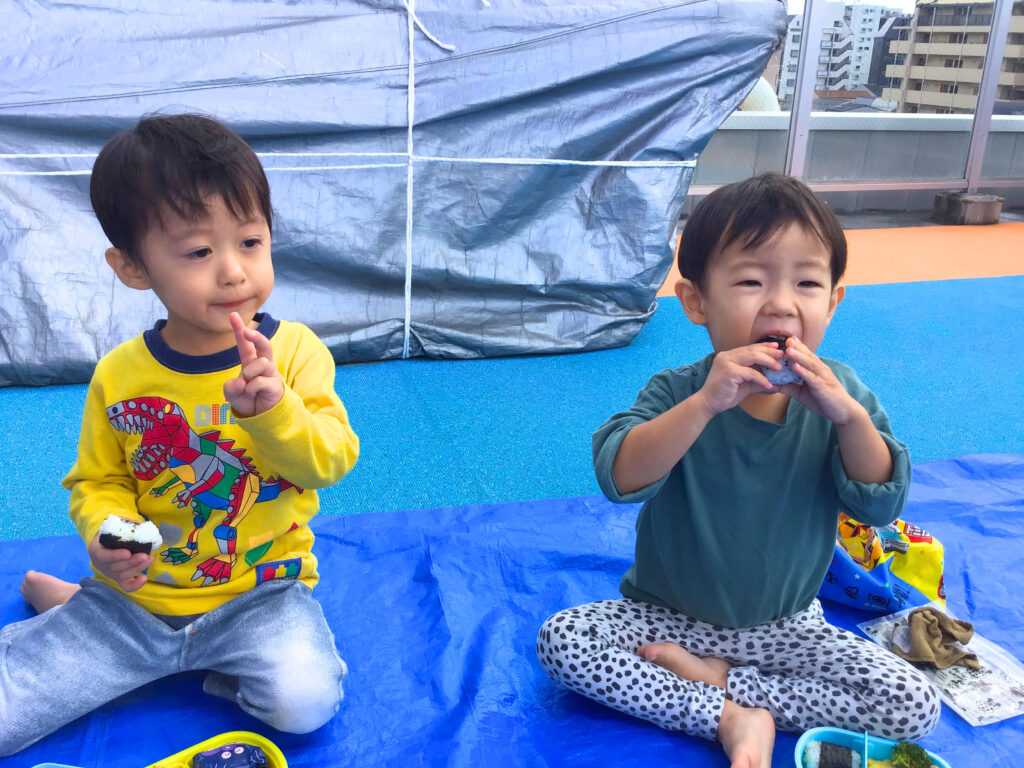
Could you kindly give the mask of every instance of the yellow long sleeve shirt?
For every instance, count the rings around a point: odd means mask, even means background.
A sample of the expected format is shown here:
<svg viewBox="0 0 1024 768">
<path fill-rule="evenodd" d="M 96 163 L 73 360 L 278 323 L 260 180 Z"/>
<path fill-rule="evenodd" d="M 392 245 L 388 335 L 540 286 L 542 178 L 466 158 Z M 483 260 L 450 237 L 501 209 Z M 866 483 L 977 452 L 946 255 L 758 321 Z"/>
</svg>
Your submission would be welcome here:
<svg viewBox="0 0 1024 768">
<path fill-rule="evenodd" d="M 357 460 L 360 445 L 333 385 L 335 365 L 329 351 L 310 329 L 299 323 L 280 321 L 258 314 L 259 330 L 270 339 L 275 363 L 285 383 L 284 398 L 271 409 L 248 419 L 234 416 L 223 395 L 223 382 L 240 374 L 237 349 L 196 357 L 176 353 L 164 343 L 157 327 L 115 348 L 99 361 L 88 390 L 76 462 L 62 484 L 72 492 L 70 515 L 86 544 L 92 540 L 109 514 L 156 523 L 163 538 L 144 587 L 128 595 L 149 612 L 165 615 L 187 615 L 205 612 L 270 579 L 298 579 L 313 588 L 318 578 L 309 521 L 319 511 L 316 489 L 330 486 L 348 472 Z M 97 572 L 97 578 L 117 588 L 113 582 Z"/>
</svg>

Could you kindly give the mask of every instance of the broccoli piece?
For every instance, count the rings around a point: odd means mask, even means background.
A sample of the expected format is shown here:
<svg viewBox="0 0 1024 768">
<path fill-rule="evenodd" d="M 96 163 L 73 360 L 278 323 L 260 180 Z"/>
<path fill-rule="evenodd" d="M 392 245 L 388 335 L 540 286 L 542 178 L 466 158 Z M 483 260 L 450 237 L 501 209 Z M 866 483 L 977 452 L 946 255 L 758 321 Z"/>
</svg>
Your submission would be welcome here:
<svg viewBox="0 0 1024 768">
<path fill-rule="evenodd" d="M 933 764 L 926 750 L 917 744 L 908 742 L 898 743 L 894 748 L 891 759 L 893 765 L 899 768 L 930 768 Z"/>
</svg>

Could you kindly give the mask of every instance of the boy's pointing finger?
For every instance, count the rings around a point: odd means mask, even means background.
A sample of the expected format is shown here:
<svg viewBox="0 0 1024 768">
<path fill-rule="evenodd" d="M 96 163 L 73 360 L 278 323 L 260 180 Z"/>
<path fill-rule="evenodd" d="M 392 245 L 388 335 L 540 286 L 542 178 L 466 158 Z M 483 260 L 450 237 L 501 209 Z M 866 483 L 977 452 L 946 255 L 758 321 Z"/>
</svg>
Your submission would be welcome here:
<svg viewBox="0 0 1024 768">
<path fill-rule="evenodd" d="M 239 353 L 241 365 L 243 369 L 246 367 L 258 357 L 256 346 L 247 337 L 247 329 L 237 312 L 232 312 L 229 316 Z"/>
<path fill-rule="evenodd" d="M 256 330 L 250 329 L 244 329 L 245 337 L 253 346 L 256 358 L 261 358 L 273 362 L 273 352 L 271 343 L 263 334 Z"/>
</svg>

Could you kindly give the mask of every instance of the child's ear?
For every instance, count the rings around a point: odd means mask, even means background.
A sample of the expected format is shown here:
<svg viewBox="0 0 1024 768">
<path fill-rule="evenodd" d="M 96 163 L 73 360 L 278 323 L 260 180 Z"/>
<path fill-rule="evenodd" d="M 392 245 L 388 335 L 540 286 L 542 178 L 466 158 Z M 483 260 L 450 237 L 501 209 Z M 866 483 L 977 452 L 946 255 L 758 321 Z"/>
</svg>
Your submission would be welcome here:
<svg viewBox="0 0 1024 768">
<path fill-rule="evenodd" d="M 688 319 L 696 325 L 707 325 L 707 320 L 704 305 L 704 300 L 699 289 L 693 281 L 681 277 L 675 284 L 675 292 Z"/>
<path fill-rule="evenodd" d="M 128 257 L 126 253 L 120 249 L 112 247 L 105 251 L 105 257 L 108 264 L 115 272 L 122 283 L 131 288 L 142 290 L 149 290 L 151 286 L 148 276 L 141 264 L 135 260 Z"/>
<path fill-rule="evenodd" d="M 826 323 L 830 322 L 838 306 L 845 296 L 845 285 L 840 281 L 833 290 L 830 298 L 828 311 L 826 319 Z"/>
</svg>

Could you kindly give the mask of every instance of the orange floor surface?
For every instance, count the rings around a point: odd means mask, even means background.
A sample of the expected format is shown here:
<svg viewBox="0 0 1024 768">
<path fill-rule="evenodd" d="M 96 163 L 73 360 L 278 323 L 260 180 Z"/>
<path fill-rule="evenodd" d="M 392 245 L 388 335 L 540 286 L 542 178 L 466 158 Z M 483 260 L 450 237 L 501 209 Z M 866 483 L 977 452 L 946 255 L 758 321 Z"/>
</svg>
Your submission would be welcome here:
<svg viewBox="0 0 1024 768">
<path fill-rule="evenodd" d="M 847 230 L 848 264 L 844 282 L 849 285 L 905 282 L 1019 275 L 1024 274 L 1024 223 L 1005 223 L 985 226 L 945 226 Z M 657 296 L 673 296 L 678 273 L 674 263 L 670 273 Z"/>
</svg>

